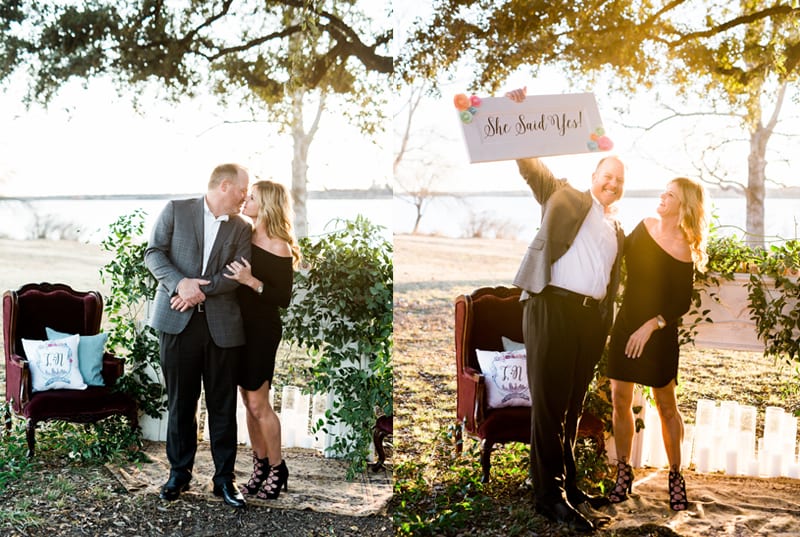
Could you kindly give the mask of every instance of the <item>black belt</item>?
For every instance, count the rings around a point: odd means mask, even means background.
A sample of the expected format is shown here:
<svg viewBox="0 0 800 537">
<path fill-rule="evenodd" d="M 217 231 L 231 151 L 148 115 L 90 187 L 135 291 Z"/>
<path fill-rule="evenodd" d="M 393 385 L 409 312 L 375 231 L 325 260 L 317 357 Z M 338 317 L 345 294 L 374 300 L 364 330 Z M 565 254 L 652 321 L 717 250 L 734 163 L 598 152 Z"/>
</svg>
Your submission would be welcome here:
<svg viewBox="0 0 800 537">
<path fill-rule="evenodd" d="M 592 297 L 573 292 L 559 287 L 551 286 L 546 286 L 542 292 L 543 294 L 547 293 L 561 297 L 567 298 L 577 303 L 583 307 L 599 307 L 600 301 Z"/>
</svg>

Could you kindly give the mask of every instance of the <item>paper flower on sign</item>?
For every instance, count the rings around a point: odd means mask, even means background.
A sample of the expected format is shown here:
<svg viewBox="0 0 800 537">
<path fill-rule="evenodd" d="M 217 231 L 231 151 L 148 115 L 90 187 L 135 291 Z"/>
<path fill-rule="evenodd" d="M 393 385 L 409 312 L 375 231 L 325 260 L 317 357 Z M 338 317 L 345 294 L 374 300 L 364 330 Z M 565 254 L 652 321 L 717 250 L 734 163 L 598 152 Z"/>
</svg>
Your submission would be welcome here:
<svg viewBox="0 0 800 537">
<path fill-rule="evenodd" d="M 609 137 L 605 136 L 601 136 L 597 142 L 598 146 L 601 151 L 607 151 L 613 149 L 613 143 Z"/>
<path fill-rule="evenodd" d="M 613 148 L 613 142 L 609 137 L 605 135 L 605 131 L 603 127 L 599 125 L 590 135 L 590 139 L 587 143 L 587 148 L 591 151 L 607 151 Z"/>
<path fill-rule="evenodd" d="M 470 100 L 468 96 L 462 93 L 455 95 L 454 100 L 455 107 L 460 111 L 464 111 L 471 105 Z"/>
<path fill-rule="evenodd" d="M 459 113 L 462 123 L 470 123 L 475 115 L 476 115 L 481 104 L 481 98 L 475 95 L 469 96 L 462 93 L 454 96 L 454 104 Z"/>
</svg>

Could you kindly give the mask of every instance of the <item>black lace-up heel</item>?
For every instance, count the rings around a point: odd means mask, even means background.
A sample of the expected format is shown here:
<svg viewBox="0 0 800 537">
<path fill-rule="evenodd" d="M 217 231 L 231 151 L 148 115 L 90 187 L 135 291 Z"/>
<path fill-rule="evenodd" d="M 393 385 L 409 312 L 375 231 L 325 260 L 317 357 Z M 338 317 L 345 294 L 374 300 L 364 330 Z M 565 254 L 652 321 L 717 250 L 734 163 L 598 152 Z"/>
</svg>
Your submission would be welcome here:
<svg viewBox="0 0 800 537">
<path fill-rule="evenodd" d="M 284 460 L 279 465 L 270 467 L 267 477 L 263 482 L 256 496 L 257 499 L 268 500 L 276 499 L 280 496 L 281 488 L 288 493 L 288 478 L 289 472 Z"/>
<path fill-rule="evenodd" d="M 632 484 L 634 476 L 632 467 L 626 462 L 622 461 L 617 461 L 617 477 L 615 486 L 609 494 L 608 499 L 610 503 L 619 503 L 628 499 L 628 494 L 632 493 Z"/>
<path fill-rule="evenodd" d="M 252 495 L 257 493 L 260 489 L 262 484 L 267 477 L 270 467 L 269 462 L 267 457 L 260 459 L 253 452 L 253 471 L 248 482 L 240 487 L 241 494 Z"/>
<path fill-rule="evenodd" d="M 688 501 L 685 486 L 685 481 L 682 475 L 679 471 L 669 471 L 669 500 L 671 509 L 675 511 L 682 511 L 688 509 Z"/>
</svg>

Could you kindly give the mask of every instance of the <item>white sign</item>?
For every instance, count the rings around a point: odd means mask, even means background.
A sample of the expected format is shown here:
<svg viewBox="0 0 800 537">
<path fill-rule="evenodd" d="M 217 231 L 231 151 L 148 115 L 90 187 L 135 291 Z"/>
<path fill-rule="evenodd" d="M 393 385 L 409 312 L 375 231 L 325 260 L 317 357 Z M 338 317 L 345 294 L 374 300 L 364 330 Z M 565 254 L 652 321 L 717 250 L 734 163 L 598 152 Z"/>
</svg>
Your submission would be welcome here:
<svg viewBox="0 0 800 537">
<path fill-rule="evenodd" d="M 506 97 L 482 98 L 460 94 L 455 96 L 454 103 L 461 124 L 471 163 L 524 158 L 608 151 L 614 144 L 604 131 L 593 93 L 571 94 L 527 96 L 524 102 L 517 103 Z"/>
</svg>

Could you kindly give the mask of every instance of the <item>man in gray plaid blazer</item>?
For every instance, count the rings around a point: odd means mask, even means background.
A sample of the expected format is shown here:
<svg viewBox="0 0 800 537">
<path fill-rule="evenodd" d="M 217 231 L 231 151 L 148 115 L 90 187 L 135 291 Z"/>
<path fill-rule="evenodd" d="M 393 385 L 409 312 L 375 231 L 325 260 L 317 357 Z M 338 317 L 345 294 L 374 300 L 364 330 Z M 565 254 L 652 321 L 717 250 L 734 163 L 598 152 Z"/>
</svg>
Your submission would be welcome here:
<svg viewBox="0 0 800 537">
<path fill-rule="evenodd" d="M 196 416 L 202 383 L 205 388 L 212 456 L 215 464 L 214 493 L 233 507 L 244 507 L 245 503 L 234 482 L 234 470 L 237 437 L 235 368 L 239 347 L 244 344 L 244 332 L 236 294 L 237 282 L 222 276 L 226 265 L 235 260 L 251 258 L 251 226 L 238 214 L 248 192 L 249 174 L 244 167 L 234 164 L 225 164 L 217 167 L 211 174 L 206 195 L 200 198 L 170 201 L 155 223 L 145 254 L 145 263 L 158 282 L 153 311 L 149 324 L 159 332 L 161 363 L 167 390 L 168 403 L 167 456 L 171 467 L 169 479 L 161 489 L 160 498 L 172 501 L 189 488 L 197 445 L 197 429 Z"/>
</svg>

